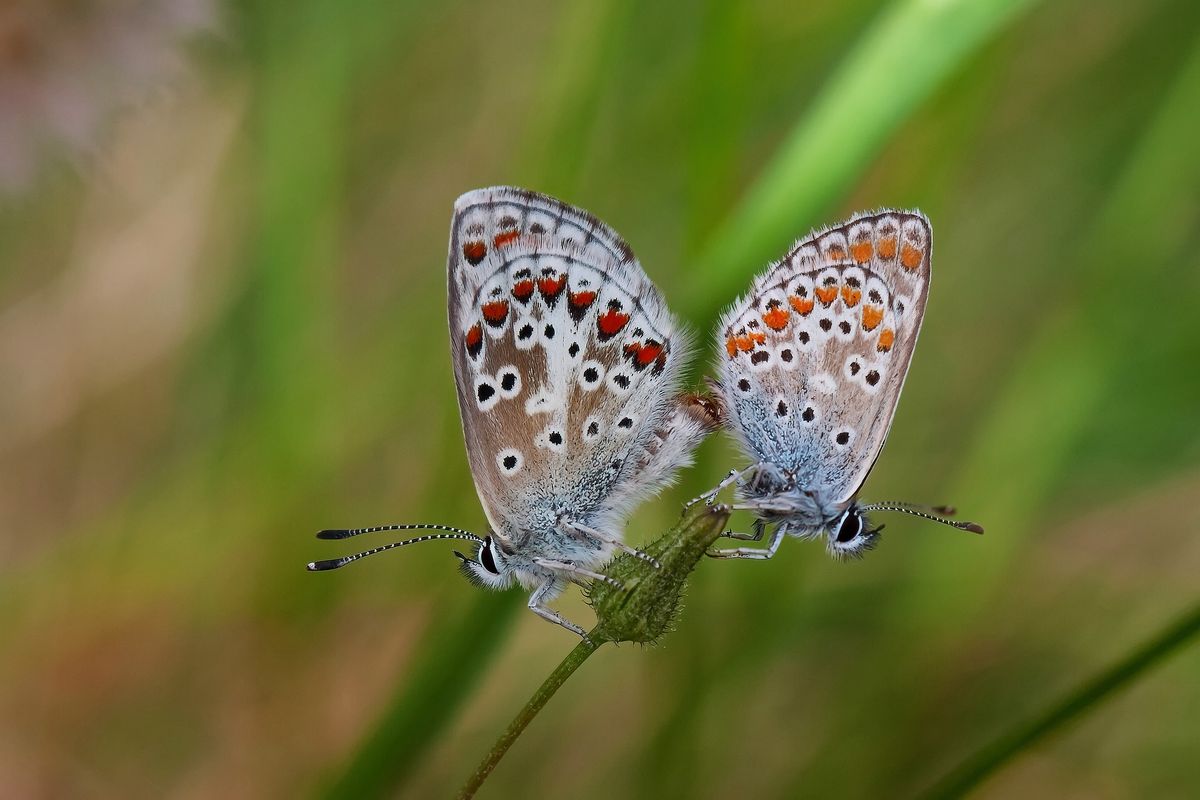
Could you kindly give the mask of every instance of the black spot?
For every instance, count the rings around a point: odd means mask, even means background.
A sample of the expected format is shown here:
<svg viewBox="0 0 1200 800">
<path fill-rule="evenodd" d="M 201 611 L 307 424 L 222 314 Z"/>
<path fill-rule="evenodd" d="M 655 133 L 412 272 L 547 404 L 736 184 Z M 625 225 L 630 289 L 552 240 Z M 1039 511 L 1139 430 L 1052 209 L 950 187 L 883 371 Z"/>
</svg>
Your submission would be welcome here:
<svg viewBox="0 0 1200 800">
<path fill-rule="evenodd" d="M 640 328 L 635 328 L 632 332 L 632 336 L 635 338 L 640 338 L 644 336 L 644 331 Z"/>
<path fill-rule="evenodd" d="M 585 381 L 589 383 L 594 383 L 599 379 L 599 375 L 597 371 L 594 367 L 588 367 L 583 373 Z"/>
<path fill-rule="evenodd" d="M 587 435 L 592 436 L 598 435 L 598 422 L 592 421 L 587 428 Z"/>
<path fill-rule="evenodd" d="M 840 445 L 844 445 L 848 444 L 850 438 L 850 434 L 846 431 L 842 431 L 837 434 L 835 441 Z"/>
<path fill-rule="evenodd" d="M 822 330 L 827 332 L 831 330 L 832 326 L 832 321 L 827 318 L 823 318 L 819 321 L 819 325 Z"/>
<path fill-rule="evenodd" d="M 477 395 L 479 402 L 484 403 L 496 393 L 495 387 L 487 383 L 481 383 L 477 389 Z"/>
<path fill-rule="evenodd" d="M 836 537 L 836 541 L 840 543 L 848 543 L 858 536 L 862 529 L 863 524 L 862 519 L 857 512 L 851 511 L 843 519 Z"/>
<path fill-rule="evenodd" d="M 510 372 L 503 375 L 501 381 L 501 386 L 503 391 L 507 392 L 512 390 L 516 384 L 517 376 L 513 373 Z"/>
<path fill-rule="evenodd" d="M 870 370 L 865 377 L 866 380 L 869 385 L 874 386 L 879 382 L 880 378 L 880 374 L 875 370 Z"/>
<path fill-rule="evenodd" d="M 633 424 L 633 420 L 628 417 L 623 417 L 618 423 L 618 427 L 626 429 L 630 429 Z"/>
<path fill-rule="evenodd" d="M 555 330 L 553 325 L 547 324 L 544 329 L 544 335 L 546 339 L 553 339 L 555 334 Z"/>
<path fill-rule="evenodd" d="M 808 344 L 810 340 L 810 334 L 806 331 L 800 331 L 797 336 L 798 341 L 802 344 Z"/>
<path fill-rule="evenodd" d="M 548 439 L 550 443 L 556 446 L 562 444 L 563 440 L 562 434 L 558 431 L 554 431 L 549 434 Z"/>
<path fill-rule="evenodd" d="M 522 326 L 518 332 L 518 339 L 523 341 L 529 339 L 533 334 L 533 329 L 531 325 L 527 324 Z"/>
<path fill-rule="evenodd" d="M 882 298 L 879 292 L 875 289 L 871 289 L 868 293 L 868 298 L 874 303 L 878 304 L 882 303 Z"/>
<path fill-rule="evenodd" d="M 806 422 L 812 422 L 815 418 L 815 410 L 811 407 L 806 407 L 802 415 L 802 419 Z"/>
<path fill-rule="evenodd" d="M 769 352 L 762 350 L 758 350 L 751 354 L 751 363 L 757 365 L 769 361 L 770 356 Z"/>
<path fill-rule="evenodd" d="M 542 234 L 546 232 L 546 228 L 540 223 L 535 222 L 530 225 L 529 229 L 530 233 L 535 234 Z"/>
<path fill-rule="evenodd" d="M 744 378 L 739 380 L 737 385 L 739 389 L 744 392 L 750 391 L 750 382 Z"/>
<path fill-rule="evenodd" d="M 780 357 L 784 362 L 789 363 L 793 360 L 793 353 L 791 349 L 784 349 L 780 351 Z"/>
<path fill-rule="evenodd" d="M 851 376 L 856 376 L 861 369 L 861 365 L 856 361 L 852 361 L 849 366 L 849 369 Z"/>
<path fill-rule="evenodd" d="M 861 284 L 858 278 L 853 276 L 849 276 L 845 278 L 846 284 L 853 288 L 859 288 Z"/>
<path fill-rule="evenodd" d="M 580 348 L 578 343 L 573 343 L 568 351 L 570 357 L 572 358 L 576 357 L 579 352 Z"/>
<path fill-rule="evenodd" d="M 517 219 L 507 215 L 500 218 L 498 222 L 498 228 L 505 229 L 515 228 L 517 225 Z"/>
<path fill-rule="evenodd" d="M 823 281 L 823 285 L 827 286 L 831 286 L 836 284 L 838 280 L 836 276 L 827 276 Z"/>
<path fill-rule="evenodd" d="M 614 382 L 622 389 L 628 388 L 631 379 L 626 375 L 622 374 L 617 374 L 613 376 Z"/>
<path fill-rule="evenodd" d="M 510 470 L 514 469 L 517 464 L 517 457 L 510 454 L 503 459 L 503 465 L 505 469 Z"/>
<path fill-rule="evenodd" d="M 788 407 L 784 400 L 779 400 L 776 407 L 776 416 L 781 417 L 785 417 L 788 412 Z"/>
<path fill-rule="evenodd" d="M 843 334 L 849 334 L 851 330 L 851 324 L 847 321 L 844 320 L 839 323 L 839 328 Z"/>
<path fill-rule="evenodd" d="M 798 297 L 802 298 L 806 298 L 808 295 L 807 289 L 803 285 L 799 285 L 795 288 L 794 292 Z"/>
<path fill-rule="evenodd" d="M 905 310 L 905 306 L 903 302 L 897 301 L 896 305 L 896 309 L 898 314 L 902 314 Z"/>
</svg>

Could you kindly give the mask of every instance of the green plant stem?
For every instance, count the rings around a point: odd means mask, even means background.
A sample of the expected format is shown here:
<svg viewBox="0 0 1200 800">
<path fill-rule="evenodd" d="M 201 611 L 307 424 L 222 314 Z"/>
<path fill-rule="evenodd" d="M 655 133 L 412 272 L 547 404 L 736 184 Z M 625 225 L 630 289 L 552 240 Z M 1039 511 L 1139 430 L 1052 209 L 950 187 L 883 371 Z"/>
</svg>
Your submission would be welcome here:
<svg viewBox="0 0 1200 800">
<path fill-rule="evenodd" d="M 1037 718 L 1000 737 L 970 757 L 931 788 L 924 796 L 928 798 L 946 798 L 962 796 L 1021 753 L 1054 732 L 1132 681 L 1148 669 L 1160 662 L 1200 632 L 1200 605 L 1196 605 L 1153 639 L 1101 674 L 1076 689 Z"/>
<path fill-rule="evenodd" d="M 515 741 L 567 679 L 604 643 L 605 639 L 588 637 L 581 640 L 546 679 L 497 740 L 460 791 L 459 798 L 472 798 Z"/>
</svg>

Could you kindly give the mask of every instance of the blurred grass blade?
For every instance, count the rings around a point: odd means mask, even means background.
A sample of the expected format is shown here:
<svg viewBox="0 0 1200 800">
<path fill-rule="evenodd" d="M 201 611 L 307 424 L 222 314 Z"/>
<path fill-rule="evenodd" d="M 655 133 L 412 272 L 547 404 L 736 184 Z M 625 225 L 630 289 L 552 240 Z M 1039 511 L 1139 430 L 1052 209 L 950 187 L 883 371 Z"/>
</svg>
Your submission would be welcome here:
<svg viewBox="0 0 1200 800">
<path fill-rule="evenodd" d="M 924 796 L 930 798 L 952 798 L 962 796 L 1021 753 L 1038 743 L 1137 678 L 1177 650 L 1200 632 L 1200 605 L 1197 605 L 1152 640 L 1100 675 L 1075 690 L 1036 719 L 1018 728 L 979 751 L 928 791 Z"/>
<path fill-rule="evenodd" d="M 481 593 L 454 618 L 437 618 L 432 621 L 429 633 L 419 644 L 417 662 L 409 672 L 371 732 L 357 748 L 343 773 L 329 784 L 322 796 L 330 798 L 362 798 L 390 796 L 413 772 L 418 760 L 441 735 L 481 678 L 482 672 L 505 639 L 515 616 L 512 612 L 524 604 L 521 591 L 511 591 L 501 595 Z"/>
<path fill-rule="evenodd" d="M 1194 209 L 1200 184 L 1200 150 L 1194 146 L 1200 127 L 1195 109 L 1200 108 L 1200 43 L 1196 44 L 1128 158 L 1105 206 L 1099 209 L 1074 258 L 1090 279 L 1082 283 L 1079 305 L 1055 314 L 1032 336 L 1015 372 L 982 425 L 956 484 L 947 494 L 989 529 L 988 558 L 982 562 L 966 551 L 943 547 L 931 537 L 914 545 L 924 549 L 922 580 L 911 587 L 913 606 L 895 605 L 896 614 L 911 614 L 947 630 L 971 620 L 1005 570 L 1041 510 L 1046 508 L 1082 434 L 1119 391 L 1120 370 L 1142 347 L 1139 315 L 1095 315 L 1095 309 L 1122 307 L 1128 288 L 1124 275 L 1132 266 L 1141 282 L 1166 284 L 1194 233 Z M 1044 423 L 1047 409 L 1053 409 L 1053 424 Z M 969 565 L 971 581 L 961 581 Z"/>
<path fill-rule="evenodd" d="M 688 281 L 690 308 L 705 312 L 697 318 L 709 319 L 718 304 L 744 290 L 748 276 L 818 221 L 820 214 L 854 182 L 900 125 L 973 54 L 1028 6 L 1033 0 L 900 0 L 887 9 L 861 39 L 806 112 L 731 218 L 719 229 L 699 267 L 698 280 Z"/>
</svg>

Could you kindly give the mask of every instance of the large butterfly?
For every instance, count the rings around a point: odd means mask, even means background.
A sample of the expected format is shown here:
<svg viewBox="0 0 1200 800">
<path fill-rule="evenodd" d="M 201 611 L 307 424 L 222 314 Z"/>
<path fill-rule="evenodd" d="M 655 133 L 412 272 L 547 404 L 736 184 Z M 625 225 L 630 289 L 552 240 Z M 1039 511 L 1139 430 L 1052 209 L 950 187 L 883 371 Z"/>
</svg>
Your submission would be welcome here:
<svg viewBox="0 0 1200 800">
<path fill-rule="evenodd" d="M 496 187 L 468 192 L 455 202 L 448 259 L 448 303 L 452 361 L 471 473 L 491 529 L 485 537 L 445 526 L 401 526 L 320 532 L 321 538 L 342 538 L 372 531 L 432 527 L 446 531 L 388 545 L 354 556 L 310 564 L 310 569 L 333 569 L 374 552 L 419 541 L 459 538 L 477 543 L 472 556 L 459 555 L 465 574 L 479 584 L 499 590 L 517 582 L 532 591 L 528 606 L 538 614 L 583 636 L 583 630 L 545 605 L 570 581 L 609 580 L 597 571 L 618 548 L 653 560 L 621 542 L 628 513 L 642 500 L 668 484 L 698 444 L 717 424 L 715 404 L 701 396 L 679 391 L 690 352 L 687 338 L 628 246 L 613 230 L 589 213 L 547 196 L 516 188 Z"/>
</svg>

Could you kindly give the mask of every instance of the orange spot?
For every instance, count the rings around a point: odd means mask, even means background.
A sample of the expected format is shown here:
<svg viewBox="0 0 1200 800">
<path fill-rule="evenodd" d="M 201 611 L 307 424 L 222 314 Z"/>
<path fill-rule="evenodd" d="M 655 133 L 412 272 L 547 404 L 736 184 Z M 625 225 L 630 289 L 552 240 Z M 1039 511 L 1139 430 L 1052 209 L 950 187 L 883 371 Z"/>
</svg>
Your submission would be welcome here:
<svg viewBox="0 0 1200 800">
<path fill-rule="evenodd" d="M 635 359 L 638 365 L 644 367 L 652 363 L 663 351 L 663 346 L 657 343 L 651 343 L 639 346 L 635 355 Z"/>
<path fill-rule="evenodd" d="M 727 337 L 726 348 L 729 358 L 733 359 L 736 355 L 738 350 L 738 338 L 734 336 Z"/>
<path fill-rule="evenodd" d="M 502 323 L 508 314 L 509 306 L 507 301 L 503 300 L 488 302 L 482 306 L 482 312 L 484 317 L 489 323 L 494 324 Z"/>
<path fill-rule="evenodd" d="M 887 237 L 879 240 L 878 253 L 881 259 L 888 260 L 892 259 L 895 255 L 896 249 L 896 241 L 895 237 Z"/>
<path fill-rule="evenodd" d="M 764 313 L 762 318 L 764 323 L 773 330 L 780 331 L 787 327 L 789 320 L 790 314 L 787 309 L 781 306 L 775 306 Z"/>
<path fill-rule="evenodd" d="M 511 243 L 520 235 L 520 231 L 516 228 L 511 230 L 499 233 L 494 238 L 494 246 L 498 248 L 502 247 Z"/>
<path fill-rule="evenodd" d="M 599 331 L 603 336 L 609 337 L 616 335 L 627 323 L 629 319 L 629 315 L 611 308 L 607 312 L 599 317 L 597 321 Z"/>
<path fill-rule="evenodd" d="M 580 292 L 574 292 L 570 293 L 569 298 L 571 305 L 580 308 L 585 308 L 591 305 L 595 301 L 596 293 L 592 291 L 582 291 Z"/>
<path fill-rule="evenodd" d="M 893 347 L 895 335 L 893 330 L 889 328 L 890 329 L 885 329 L 881 332 L 877 346 L 877 351 L 882 352 L 887 352 Z"/>
<path fill-rule="evenodd" d="M 552 300 L 558 296 L 564 288 L 567 280 L 565 275 L 560 275 L 557 277 L 543 277 L 538 280 L 538 287 L 544 298 L 548 301 Z"/>
<path fill-rule="evenodd" d="M 756 345 L 765 344 L 766 340 L 766 336 L 763 332 L 753 331 L 743 337 L 746 343 L 743 349 L 748 351 L 753 350 Z"/>
<path fill-rule="evenodd" d="M 800 315 L 805 316 L 809 314 L 814 309 L 814 301 L 810 298 L 803 298 L 793 295 L 788 298 L 791 307 Z"/>
<path fill-rule="evenodd" d="M 465 342 L 469 352 L 473 355 L 477 352 L 482 340 L 482 329 L 480 324 L 476 323 L 467 332 L 465 338 Z"/>
<path fill-rule="evenodd" d="M 872 331 L 883 321 L 884 312 L 882 307 L 871 305 L 864 305 L 862 313 L 862 324 L 865 331 Z"/>
<path fill-rule="evenodd" d="M 465 242 L 462 248 L 464 257 L 473 265 L 479 264 L 487 254 L 487 248 L 484 242 L 480 241 Z"/>
<path fill-rule="evenodd" d="M 512 295 L 519 301 L 524 302 L 528 300 L 534 291 L 535 285 L 533 280 L 529 279 L 524 279 L 514 284 L 512 291 Z"/>
<path fill-rule="evenodd" d="M 921 264 L 922 258 L 922 251 L 906 243 L 905 243 L 901 250 L 900 260 L 903 267 L 909 270 L 915 269 Z"/>
<path fill-rule="evenodd" d="M 852 308 L 858 304 L 862 295 L 861 291 L 853 288 L 848 285 L 842 286 L 841 294 L 845 305 Z"/>
<path fill-rule="evenodd" d="M 815 288 L 815 294 L 824 306 L 828 306 L 837 298 L 839 291 L 837 285 L 831 286 L 824 286 Z"/>
<path fill-rule="evenodd" d="M 826 254 L 828 259 L 832 261 L 838 262 L 846 260 L 846 251 L 841 247 L 836 245 L 829 248 Z"/>
<path fill-rule="evenodd" d="M 861 241 L 851 245 L 851 254 L 854 260 L 860 264 L 867 262 L 871 259 L 873 252 L 873 248 L 870 241 Z"/>
</svg>

